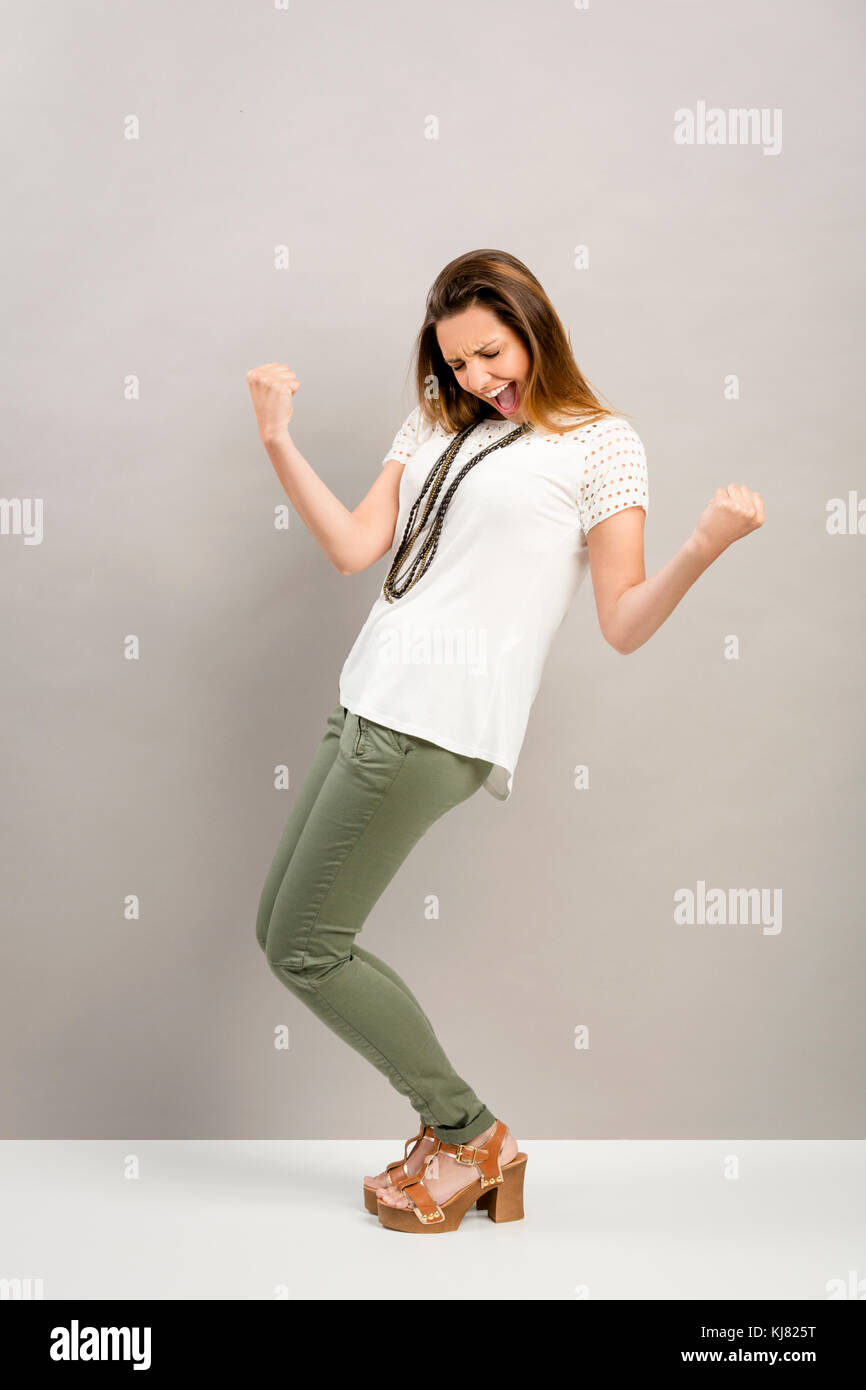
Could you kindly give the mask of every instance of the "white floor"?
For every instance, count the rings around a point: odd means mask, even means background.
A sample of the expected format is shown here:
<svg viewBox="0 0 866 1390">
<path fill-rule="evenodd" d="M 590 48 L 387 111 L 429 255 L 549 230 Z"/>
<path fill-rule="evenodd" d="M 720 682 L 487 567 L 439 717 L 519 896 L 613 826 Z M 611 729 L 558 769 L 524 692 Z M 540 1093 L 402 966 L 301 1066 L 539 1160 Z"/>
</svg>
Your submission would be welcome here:
<svg viewBox="0 0 866 1390">
<path fill-rule="evenodd" d="M 402 1141 L 63 1141 L 0 1143 L 0 1280 L 30 1280 L 31 1297 L 75 1298 L 391 1300 L 403 1284 L 415 1299 L 814 1299 L 866 1297 L 866 1141 L 527 1141 L 526 1218 L 501 1226 L 472 1209 L 456 1233 L 412 1237 L 383 1229 L 361 1206 L 361 1178 L 402 1154 Z"/>
</svg>

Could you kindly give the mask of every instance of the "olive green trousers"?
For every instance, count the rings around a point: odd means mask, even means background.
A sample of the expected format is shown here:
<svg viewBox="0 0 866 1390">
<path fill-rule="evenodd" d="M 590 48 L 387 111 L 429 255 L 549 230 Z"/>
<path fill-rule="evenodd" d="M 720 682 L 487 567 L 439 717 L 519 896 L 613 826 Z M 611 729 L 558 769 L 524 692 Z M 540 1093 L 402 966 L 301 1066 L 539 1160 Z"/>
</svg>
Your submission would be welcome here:
<svg viewBox="0 0 866 1390">
<path fill-rule="evenodd" d="M 337 705 L 327 719 L 326 730 L 294 802 L 261 893 L 255 931 L 270 967 L 283 984 L 331 1029 L 383 1073 L 443 1142 L 464 1143 L 493 1124 L 496 1117 L 454 1070 L 418 1000 L 397 973 L 376 956 L 358 946 L 355 939 L 375 903 L 428 826 L 480 789 L 493 764 L 458 754 L 426 740 L 378 724 Z"/>
</svg>

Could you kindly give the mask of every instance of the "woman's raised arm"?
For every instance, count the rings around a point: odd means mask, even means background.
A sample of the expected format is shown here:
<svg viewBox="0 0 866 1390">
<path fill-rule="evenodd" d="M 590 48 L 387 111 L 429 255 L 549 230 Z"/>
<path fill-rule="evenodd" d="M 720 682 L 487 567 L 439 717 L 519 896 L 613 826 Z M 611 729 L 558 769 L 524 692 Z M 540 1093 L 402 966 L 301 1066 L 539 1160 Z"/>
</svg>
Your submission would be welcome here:
<svg viewBox="0 0 866 1390">
<path fill-rule="evenodd" d="M 621 654 L 629 654 L 643 645 L 669 616 L 693 583 L 729 545 L 760 527 L 765 520 L 762 496 L 743 485 L 732 484 L 717 490 L 697 522 L 691 536 L 669 562 L 649 578 L 645 578 L 643 539 L 645 513 L 641 507 L 626 508 L 592 526 L 586 535 L 598 622 L 605 640 Z"/>
<path fill-rule="evenodd" d="M 274 362 L 249 370 L 247 379 L 262 441 L 282 486 L 297 513 L 335 568 L 343 575 L 353 574 L 370 566 L 392 547 L 399 507 L 399 486 L 404 464 L 397 460 L 388 461 L 361 502 L 352 511 L 331 491 L 300 452 L 287 431 L 293 414 L 293 400 L 300 383 L 294 372 L 286 365 Z"/>
</svg>

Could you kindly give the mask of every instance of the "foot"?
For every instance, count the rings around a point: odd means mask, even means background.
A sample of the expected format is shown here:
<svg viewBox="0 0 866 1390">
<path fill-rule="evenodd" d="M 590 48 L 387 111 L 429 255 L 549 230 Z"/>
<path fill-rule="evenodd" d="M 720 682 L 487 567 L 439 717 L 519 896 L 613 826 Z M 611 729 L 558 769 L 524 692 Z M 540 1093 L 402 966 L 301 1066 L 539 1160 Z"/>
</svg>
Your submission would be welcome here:
<svg viewBox="0 0 866 1390">
<path fill-rule="evenodd" d="M 477 1180 L 481 1174 L 478 1166 L 460 1163 L 451 1155 L 439 1152 L 431 1160 L 422 1176 L 425 1187 L 434 1201 L 441 1204 Z M 396 1207 L 409 1208 L 413 1204 L 406 1195 L 390 1184 L 377 1189 L 377 1195 L 380 1202 Z M 508 1130 L 499 1157 L 500 1166 L 503 1167 L 515 1157 L 519 1151 L 518 1144 Z M 466 1142 L 467 1148 L 484 1146 L 484 1142 L 493 1135 L 495 1124 Z M 419 1168 L 425 1164 L 425 1154 L 419 1160 Z M 433 1146 L 428 1144 L 424 1147 L 427 1156 Z"/>
<path fill-rule="evenodd" d="M 416 1174 L 422 1169 L 424 1162 L 435 1146 L 435 1139 L 424 1138 L 416 1141 L 409 1153 L 406 1162 L 406 1168 L 409 1174 Z M 364 1184 L 379 1190 L 390 1186 L 387 1170 L 376 1175 L 364 1177 Z"/>
</svg>

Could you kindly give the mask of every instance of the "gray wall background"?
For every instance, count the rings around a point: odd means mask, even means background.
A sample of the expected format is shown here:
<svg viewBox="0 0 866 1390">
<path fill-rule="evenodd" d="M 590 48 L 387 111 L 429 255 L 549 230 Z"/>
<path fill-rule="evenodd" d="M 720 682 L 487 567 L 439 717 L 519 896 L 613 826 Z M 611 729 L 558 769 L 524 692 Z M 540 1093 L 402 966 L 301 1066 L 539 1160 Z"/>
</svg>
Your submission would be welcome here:
<svg viewBox="0 0 866 1390">
<path fill-rule="evenodd" d="M 337 673 L 387 571 L 387 560 L 350 580 L 337 575 L 296 515 L 278 532 L 273 509 L 286 500 L 258 438 L 244 373 L 277 358 L 300 375 L 293 434 L 312 466 L 350 507 L 360 502 L 412 400 L 405 371 L 429 284 L 446 261 L 472 247 L 499 246 L 526 260 L 554 299 L 588 378 L 640 431 L 649 461 L 648 575 L 673 556 L 716 487 L 741 481 L 764 495 L 766 526 L 722 555 L 644 649 L 623 659 L 600 638 L 589 579 L 556 639 L 507 806 L 482 793 L 433 826 L 387 890 L 360 939 L 401 971 L 433 1017 L 457 1068 L 523 1137 L 862 1137 L 864 1132 L 863 535 L 827 533 L 827 502 L 863 493 L 863 10 L 857 3 L 543 3 L 300 3 L 73 4 L 5 5 L 4 497 L 44 500 L 42 543 L 2 534 L 3 757 L 2 1110 L 5 1137 L 373 1137 L 412 1133 L 415 1117 L 386 1081 L 279 987 L 253 937 L 258 894 L 282 827 L 337 695 Z M 707 105 L 782 111 L 782 148 L 674 144 L 674 111 Z M 707 886 L 782 890 L 782 928 L 675 924 L 674 893 Z M 586 763 L 590 790 L 573 788 L 573 767 Z M 126 895 L 140 895 L 140 919 L 124 918 Z M 276 765 L 289 766 L 289 791 L 273 788 Z M 423 915 L 429 893 L 441 897 L 438 923 Z M 139 637 L 140 660 L 124 659 L 126 635 Z M 575 269 L 574 246 L 588 246 L 589 269 Z M 290 1049 L 274 1049 L 277 1026 L 290 1028 Z"/>
</svg>

